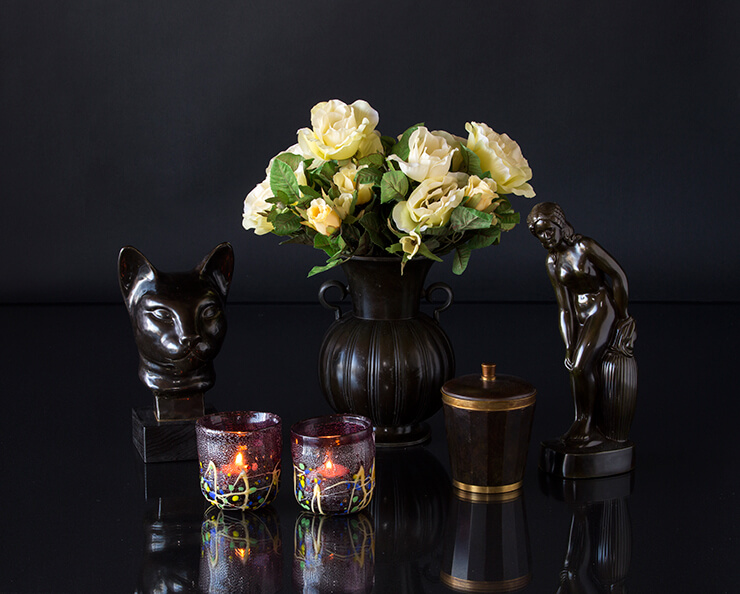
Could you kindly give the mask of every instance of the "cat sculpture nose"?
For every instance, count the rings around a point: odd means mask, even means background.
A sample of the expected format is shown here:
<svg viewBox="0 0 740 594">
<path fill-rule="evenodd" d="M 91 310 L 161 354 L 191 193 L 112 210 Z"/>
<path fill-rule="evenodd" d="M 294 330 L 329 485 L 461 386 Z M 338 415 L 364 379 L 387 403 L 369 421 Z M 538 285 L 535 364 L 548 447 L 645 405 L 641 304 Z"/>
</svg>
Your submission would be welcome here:
<svg viewBox="0 0 740 594">
<path fill-rule="evenodd" d="M 182 336 L 179 340 L 180 344 L 185 348 L 190 349 L 196 344 L 197 340 L 197 336 Z"/>
</svg>

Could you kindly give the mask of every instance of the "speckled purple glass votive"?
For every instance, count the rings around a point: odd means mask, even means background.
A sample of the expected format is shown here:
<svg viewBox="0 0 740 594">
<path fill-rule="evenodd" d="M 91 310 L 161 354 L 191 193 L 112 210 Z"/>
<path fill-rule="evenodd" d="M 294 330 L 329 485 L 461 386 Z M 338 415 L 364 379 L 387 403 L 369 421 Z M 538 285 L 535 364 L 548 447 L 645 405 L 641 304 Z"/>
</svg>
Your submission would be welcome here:
<svg viewBox="0 0 740 594">
<path fill-rule="evenodd" d="M 291 430 L 291 450 L 293 462 L 295 498 L 301 507 L 311 512 L 321 514 L 346 514 L 360 511 L 370 503 L 375 485 L 375 441 L 371 420 L 362 416 L 338 414 L 308 419 L 294 424 Z"/>
<path fill-rule="evenodd" d="M 200 465 L 200 481 L 202 493 L 208 501 L 224 510 L 252 510 L 260 508 L 272 501 L 278 492 L 281 468 L 282 434 L 280 417 L 272 413 L 248 411 L 237 411 L 208 415 L 197 420 L 196 427 L 197 446 Z"/>
</svg>

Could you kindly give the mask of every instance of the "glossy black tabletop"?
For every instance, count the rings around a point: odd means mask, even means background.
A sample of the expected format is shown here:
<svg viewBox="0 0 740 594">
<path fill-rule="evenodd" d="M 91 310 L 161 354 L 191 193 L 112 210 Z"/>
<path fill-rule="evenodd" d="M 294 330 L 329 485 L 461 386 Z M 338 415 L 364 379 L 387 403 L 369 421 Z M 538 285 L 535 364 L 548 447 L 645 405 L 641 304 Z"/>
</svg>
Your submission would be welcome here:
<svg viewBox="0 0 740 594">
<path fill-rule="evenodd" d="M 638 407 L 631 437 L 637 448 L 637 470 L 614 479 L 560 482 L 538 472 L 539 441 L 560 435 L 569 425 L 573 411 L 554 304 L 455 304 L 440 320 L 452 341 L 457 359 L 457 376 L 475 372 L 482 362 L 495 362 L 501 372 L 522 377 L 537 387 L 537 404 L 522 495 L 505 501 L 483 503 L 460 500 L 452 494 L 442 411 L 431 419 L 433 438 L 427 446 L 379 452 L 376 497 L 358 521 L 322 525 L 324 544 L 363 541 L 367 555 L 341 565 L 330 555 L 307 569 L 299 547 L 318 534 L 316 525 L 304 519 L 292 495 L 292 477 L 286 472 L 278 497 L 269 510 L 245 520 L 251 539 L 241 566 L 250 592 L 291 592 L 323 571 L 334 571 L 337 592 L 450 592 L 445 574 L 466 565 L 495 591 L 551 592 L 737 592 L 740 581 L 740 531 L 738 527 L 737 378 L 740 305 L 634 304 L 630 309 L 638 324 L 636 355 L 639 367 Z M 0 306 L 0 318 L 5 334 L 2 353 L 5 412 L 2 423 L 4 538 L 0 579 L 1 592 L 196 592 L 219 568 L 205 545 L 212 520 L 199 490 L 197 462 L 142 464 L 131 440 L 131 407 L 150 405 L 151 396 L 137 378 L 137 353 L 123 304 L 90 306 Z M 217 383 L 206 399 L 219 410 L 264 410 L 283 417 L 284 445 L 290 425 L 301 419 L 331 412 L 319 391 L 316 361 L 322 334 L 334 318 L 317 305 L 227 305 L 229 332 L 216 364 Z"/>
</svg>

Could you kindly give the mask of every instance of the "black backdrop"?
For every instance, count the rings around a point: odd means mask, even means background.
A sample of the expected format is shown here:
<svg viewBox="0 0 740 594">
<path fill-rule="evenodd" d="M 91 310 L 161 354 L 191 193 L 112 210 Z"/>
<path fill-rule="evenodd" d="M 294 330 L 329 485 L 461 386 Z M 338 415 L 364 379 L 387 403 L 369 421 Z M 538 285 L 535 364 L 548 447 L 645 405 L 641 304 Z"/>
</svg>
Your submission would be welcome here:
<svg viewBox="0 0 740 594">
<path fill-rule="evenodd" d="M 690 2 L 629 0 L 617 3 L 561 2 L 346 2 L 226 2 L 129 0 L 125 2 L 1 0 L 0 5 L 1 233 L 3 261 L 0 302 L 118 302 L 115 260 L 121 245 L 134 244 L 164 270 L 188 269 L 221 240 L 234 244 L 237 266 L 232 301 L 314 301 L 318 284 L 335 273 L 305 280 L 309 267 L 322 262 L 321 254 L 302 246 L 280 246 L 274 236 L 258 237 L 241 229 L 242 198 L 262 177 L 269 158 L 295 141 L 295 130 L 308 124 L 311 105 L 330 98 L 368 100 L 380 113 L 379 130 L 393 136 L 415 122 L 463 135 L 466 120 L 483 121 L 518 140 L 534 171 L 535 200 L 560 201 L 578 231 L 596 238 L 620 261 L 630 277 L 634 300 L 735 300 L 740 282 L 740 254 L 734 232 L 740 213 L 737 199 L 740 89 L 739 4 L 729 1 Z M 434 276 L 452 283 L 459 301 L 552 299 L 544 268 L 544 252 L 522 225 L 504 237 L 501 245 L 475 254 L 464 277 L 453 278 L 450 263 L 435 266 Z M 534 203 L 521 198 L 515 203 L 524 216 Z"/>
</svg>

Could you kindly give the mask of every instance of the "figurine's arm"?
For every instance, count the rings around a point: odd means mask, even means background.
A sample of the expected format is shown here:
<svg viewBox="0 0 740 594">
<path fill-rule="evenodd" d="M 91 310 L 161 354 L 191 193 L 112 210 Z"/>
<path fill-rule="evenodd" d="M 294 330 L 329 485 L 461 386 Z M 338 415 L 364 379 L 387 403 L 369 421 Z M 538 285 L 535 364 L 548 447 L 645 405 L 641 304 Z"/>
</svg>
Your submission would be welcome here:
<svg viewBox="0 0 740 594">
<path fill-rule="evenodd" d="M 555 266 L 555 258 L 551 256 L 547 261 L 547 268 L 549 277 L 554 290 L 559 309 L 559 323 L 561 335 L 565 344 L 566 350 L 566 358 L 565 363 L 566 367 L 570 369 L 571 348 L 575 341 L 575 327 L 571 300 L 569 290 L 561 284 L 557 278 Z"/>
<path fill-rule="evenodd" d="M 628 312 L 628 281 L 626 275 L 621 267 L 611 255 L 595 241 L 589 238 L 585 238 L 581 241 L 586 249 L 588 257 L 592 263 L 604 273 L 610 277 L 611 281 L 612 295 L 617 315 L 619 319 L 625 319 L 629 317 Z"/>
</svg>

